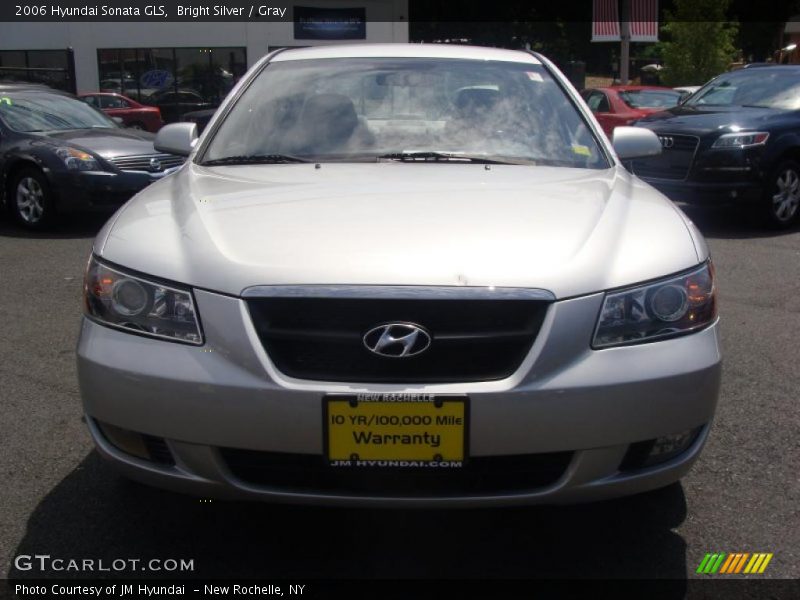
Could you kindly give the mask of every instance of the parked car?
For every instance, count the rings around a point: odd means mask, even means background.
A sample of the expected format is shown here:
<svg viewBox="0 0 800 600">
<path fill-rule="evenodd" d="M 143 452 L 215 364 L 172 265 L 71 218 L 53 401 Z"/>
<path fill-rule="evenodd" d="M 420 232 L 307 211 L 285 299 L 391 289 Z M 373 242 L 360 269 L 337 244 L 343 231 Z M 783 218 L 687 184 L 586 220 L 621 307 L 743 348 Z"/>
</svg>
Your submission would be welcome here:
<svg viewBox="0 0 800 600">
<path fill-rule="evenodd" d="M 45 227 L 55 219 L 58 213 L 81 209 L 117 207 L 143 188 L 183 164 L 183 157 L 154 150 L 152 133 L 121 128 L 107 115 L 69 94 L 39 86 L 0 84 L 0 201 L 22 225 L 33 229 Z"/>
<path fill-rule="evenodd" d="M 263 58 L 247 73 L 242 94 L 226 98 L 221 126 L 197 143 L 194 123 L 167 124 L 155 138 L 158 150 L 188 155 L 191 164 L 139 193 L 97 237 L 89 262 L 77 362 L 86 420 L 99 452 L 129 476 L 162 487 L 208 496 L 328 504 L 466 506 L 593 500 L 666 486 L 687 473 L 707 438 L 719 390 L 720 360 L 713 269 L 701 234 L 666 197 L 630 176 L 621 161 L 662 151 L 655 134 L 639 128 L 617 127 L 612 148 L 584 103 L 553 64 L 537 53 L 457 45 L 361 44 L 286 50 Z"/>
<path fill-rule="evenodd" d="M 632 167 L 636 174 L 677 200 L 688 202 L 728 202 L 747 203 L 757 208 L 771 225 L 783 228 L 796 223 L 800 212 L 800 66 L 784 65 L 742 69 L 722 74 L 705 85 L 681 105 L 638 121 L 636 125 L 653 130 L 660 138 L 665 150 L 660 156 L 634 161 Z"/>
<path fill-rule="evenodd" d="M 617 126 L 630 124 L 646 115 L 676 106 L 681 101 L 681 94 L 670 88 L 654 86 L 615 86 L 601 88 L 585 89 L 581 93 L 600 124 L 607 135 L 612 135 L 613 131 Z"/>
<path fill-rule="evenodd" d="M 157 107 L 144 105 L 137 102 L 120 94 L 112 93 L 95 92 L 79 94 L 79 98 L 92 106 L 98 108 L 111 117 L 119 117 L 127 128 L 143 130 L 155 133 L 163 126 L 163 122 L 160 111 Z"/>
<path fill-rule="evenodd" d="M 154 93 L 147 98 L 147 103 L 157 106 L 160 110 L 165 122 L 174 122 L 180 120 L 181 116 L 188 112 L 212 108 L 214 107 L 213 103 L 206 100 L 198 93 L 192 90 L 182 89 L 175 91 L 171 89 Z"/>
<path fill-rule="evenodd" d="M 682 102 L 685 100 L 700 88 L 702 86 L 680 86 L 672 88 L 676 91 L 679 92 L 681 96 L 680 101 Z"/>
<path fill-rule="evenodd" d="M 125 97 L 141 103 L 148 106 L 147 99 L 151 96 L 159 91 L 160 88 L 144 87 L 135 79 L 127 79 L 123 80 L 117 79 L 105 79 L 100 81 L 99 91 L 103 93 L 111 93 L 124 95 Z"/>
<path fill-rule="evenodd" d="M 198 136 L 204 130 L 215 113 L 216 113 L 217 108 L 207 109 L 189 112 L 182 115 L 181 121 L 195 123 L 197 127 Z"/>
</svg>

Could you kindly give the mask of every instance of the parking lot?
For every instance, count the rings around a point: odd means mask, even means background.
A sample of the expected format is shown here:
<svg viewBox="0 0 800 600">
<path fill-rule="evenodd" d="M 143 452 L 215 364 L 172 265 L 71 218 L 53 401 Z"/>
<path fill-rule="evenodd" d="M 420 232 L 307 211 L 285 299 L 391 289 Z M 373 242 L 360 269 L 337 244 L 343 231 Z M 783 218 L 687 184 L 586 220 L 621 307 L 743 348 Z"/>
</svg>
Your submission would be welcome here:
<svg viewBox="0 0 800 600">
<path fill-rule="evenodd" d="M 800 577 L 800 436 L 800 368 L 800 230 L 777 233 L 756 228 L 746 212 L 726 209 L 683 207 L 708 238 L 719 277 L 724 373 L 720 405 L 708 446 L 692 473 L 680 484 L 646 495 L 592 505 L 481 510 L 429 511 L 300 508 L 251 503 L 208 502 L 148 488 L 123 480 L 95 454 L 82 421 L 73 356 L 81 310 L 81 277 L 93 236 L 103 223 L 103 216 L 75 215 L 51 233 L 32 234 L 0 220 L 0 316 L 3 326 L 0 348 L 0 376 L 3 486 L 0 497 L 0 574 L 13 578 L 34 575 L 13 569 L 15 555 L 42 554 L 66 558 L 194 558 L 195 576 L 330 577 L 638 577 L 691 578 L 706 552 L 769 552 L 775 555 L 763 577 Z"/>
</svg>

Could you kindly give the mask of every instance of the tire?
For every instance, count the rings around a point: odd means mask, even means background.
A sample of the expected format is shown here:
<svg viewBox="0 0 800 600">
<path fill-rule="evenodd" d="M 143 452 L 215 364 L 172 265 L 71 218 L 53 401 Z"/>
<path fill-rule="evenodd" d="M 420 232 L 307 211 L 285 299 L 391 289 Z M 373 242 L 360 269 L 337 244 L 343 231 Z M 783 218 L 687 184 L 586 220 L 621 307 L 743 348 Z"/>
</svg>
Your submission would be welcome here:
<svg viewBox="0 0 800 600">
<path fill-rule="evenodd" d="M 768 225 L 774 228 L 781 229 L 790 227 L 797 222 L 800 215 L 800 163 L 793 160 L 784 160 L 772 171 L 766 183 L 762 206 L 762 213 Z"/>
<path fill-rule="evenodd" d="M 38 169 L 31 167 L 22 170 L 15 175 L 9 188 L 8 207 L 14 219 L 24 227 L 35 230 L 45 229 L 55 220 L 55 211 L 52 194 L 47 177 Z"/>
</svg>

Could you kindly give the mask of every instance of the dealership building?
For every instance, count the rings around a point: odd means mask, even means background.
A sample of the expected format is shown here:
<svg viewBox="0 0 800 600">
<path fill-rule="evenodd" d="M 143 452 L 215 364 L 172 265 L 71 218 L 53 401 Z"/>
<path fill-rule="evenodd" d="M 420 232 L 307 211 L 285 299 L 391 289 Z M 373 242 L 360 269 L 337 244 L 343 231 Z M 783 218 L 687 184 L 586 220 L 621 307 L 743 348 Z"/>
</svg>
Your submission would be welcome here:
<svg viewBox="0 0 800 600">
<path fill-rule="evenodd" d="M 161 106 L 166 120 L 172 120 L 187 111 L 216 106 L 242 74 L 268 52 L 277 48 L 342 43 L 408 42 L 408 2 L 404 0 L 363 0 L 359 3 L 319 0 L 281 3 L 289 8 L 283 20 L 143 22 L 80 20 L 49 22 L 0 23 L 0 81 L 35 81 L 75 93 L 103 90 L 119 92 L 136 100 Z"/>
</svg>

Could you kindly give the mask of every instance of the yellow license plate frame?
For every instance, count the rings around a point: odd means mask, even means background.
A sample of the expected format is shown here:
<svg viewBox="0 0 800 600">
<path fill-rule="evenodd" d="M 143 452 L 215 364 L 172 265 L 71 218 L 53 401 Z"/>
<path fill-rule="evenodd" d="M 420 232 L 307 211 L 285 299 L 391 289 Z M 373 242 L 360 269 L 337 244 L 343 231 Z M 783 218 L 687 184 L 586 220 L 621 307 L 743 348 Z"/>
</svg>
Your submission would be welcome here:
<svg viewBox="0 0 800 600">
<path fill-rule="evenodd" d="M 325 456 L 332 466 L 386 466 L 393 467 L 438 466 L 462 466 L 467 459 L 469 424 L 469 399 L 466 395 L 370 394 L 336 394 L 323 397 L 323 439 Z"/>
</svg>

